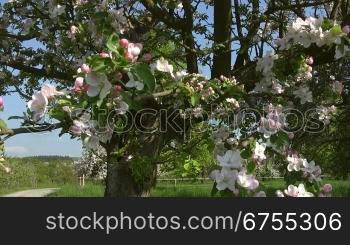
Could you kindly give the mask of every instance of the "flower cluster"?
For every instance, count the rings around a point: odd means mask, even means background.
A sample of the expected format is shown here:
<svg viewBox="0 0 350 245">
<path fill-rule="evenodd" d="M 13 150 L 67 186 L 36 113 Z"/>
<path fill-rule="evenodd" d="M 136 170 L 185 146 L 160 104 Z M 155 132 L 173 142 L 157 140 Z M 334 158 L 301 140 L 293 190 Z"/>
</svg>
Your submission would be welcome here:
<svg viewBox="0 0 350 245">
<path fill-rule="evenodd" d="M 265 110 L 268 114 L 266 116 L 261 118 L 260 120 L 260 124 L 258 130 L 258 132 L 263 133 L 265 138 L 269 138 L 270 136 L 275 134 L 279 132 L 286 124 L 286 117 L 284 113 L 283 112 L 283 107 L 280 105 L 275 106 L 271 104 L 269 104 Z"/>
<path fill-rule="evenodd" d="M 289 197 L 314 197 L 314 194 L 310 192 L 308 192 L 305 188 L 304 184 L 299 184 L 299 186 L 289 185 L 287 189 L 283 191 L 285 192 L 277 191 L 276 194 L 279 197 L 285 197 L 285 195 Z"/>
<path fill-rule="evenodd" d="M 335 113 L 336 113 L 337 109 L 334 105 L 329 107 L 322 106 L 318 107 L 317 110 L 319 116 L 319 120 L 322 121 L 325 125 L 329 124 L 332 117 Z"/>
<path fill-rule="evenodd" d="M 308 162 L 307 159 L 300 157 L 296 155 L 291 155 L 287 157 L 287 160 L 288 164 L 287 168 L 289 172 L 297 172 L 302 171 L 302 173 L 303 177 L 307 179 L 311 183 L 320 182 L 321 180 L 321 174 L 322 172 L 320 166 L 316 165 L 314 161 Z"/>
<path fill-rule="evenodd" d="M 316 44 L 318 48 L 326 45 L 330 46 L 330 45 L 334 44 L 338 45 L 337 48 L 338 52 L 335 57 L 336 59 L 340 58 L 346 54 L 347 48 L 340 49 L 339 45 L 342 45 L 342 38 L 347 35 L 346 28 L 341 28 L 339 24 L 335 23 L 329 23 L 330 21 L 326 21 L 321 19 L 317 19 L 312 17 L 309 17 L 304 20 L 297 18 L 288 28 L 287 34 L 283 38 L 278 40 L 277 43 L 281 50 L 285 50 L 290 49 L 293 45 L 297 44 L 301 45 L 305 48 L 309 48 L 312 44 Z M 332 28 L 326 29 L 324 25 L 328 25 L 332 25 Z"/>
<path fill-rule="evenodd" d="M 264 192 L 256 192 L 259 186 L 259 182 L 254 175 L 248 173 L 247 166 L 247 161 L 241 157 L 241 150 L 235 146 L 236 140 L 232 137 L 230 137 L 231 132 L 229 127 L 223 126 L 213 132 L 213 139 L 216 145 L 215 151 L 217 163 L 221 169 L 219 170 L 215 170 L 209 175 L 215 181 L 217 190 L 222 191 L 227 189 L 232 192 L 235 196 L 244 195 L 243 193 L 254 196 L 266 196 Z M 254 159 L 257 161 L 262 161 L 267 158 L 264 154 L 266 145 L 262 144 L 256 143 L 254 151 Z M 229 145 L 230 149 L 226 149 L 225 144 Z"/>
<path fill-rule="evenodd" d="M 54 86 L 49 84 L 45 84 L 42 88 L 41 91 L 38 92 L 33 95 L 32 100 L 29 101 L 27 105 L 30 110 L 33 114 L 33 120 L 36 122 L 40 121 L 44 117 L 48 110 L 49 101 L 54 99 L 57 95 L 58 96 L 64 95 L 64 92 L 60 91 L 59 93 Z"/>
</svg>

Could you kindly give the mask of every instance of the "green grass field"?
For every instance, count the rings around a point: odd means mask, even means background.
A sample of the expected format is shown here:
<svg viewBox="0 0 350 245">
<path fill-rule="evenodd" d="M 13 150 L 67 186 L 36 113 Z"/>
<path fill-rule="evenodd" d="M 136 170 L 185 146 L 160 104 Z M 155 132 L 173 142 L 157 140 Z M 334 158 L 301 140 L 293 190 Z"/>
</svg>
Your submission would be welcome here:
<svg viewBox="0 0 350 245">
<path fill-rule="evenodd" d="M 157 187 L 152 190 L 151 195 L 153 197 L 210 197 L 210 194 L 212 186 L 212 182 L 208 181 L 202 183 L 198 182 L 178 183 L 176 187 L 173 182 L 158 182 Z M 68 184 L 62 186 L 60 191 L 53 194 L 50 196 L 59 197 L 103 197 L 104 191 L 104 186 L 99 183 L 94 183 L 88 182 L 85 187 L 81 187 L 77 185 Z M 333 185 L 333 196 L 338 197 L 350 197 L 350 181 L 339 181 L 333 180 L 329 181 L 324 181 Z M 284 189 L 283 182 L 279 180 L 270 180 L 268 181 L 264 181 L 262 185 L 266 186 L 268 196 L 274 197 L 276 190 L 280 189 Z"/>
</svg>

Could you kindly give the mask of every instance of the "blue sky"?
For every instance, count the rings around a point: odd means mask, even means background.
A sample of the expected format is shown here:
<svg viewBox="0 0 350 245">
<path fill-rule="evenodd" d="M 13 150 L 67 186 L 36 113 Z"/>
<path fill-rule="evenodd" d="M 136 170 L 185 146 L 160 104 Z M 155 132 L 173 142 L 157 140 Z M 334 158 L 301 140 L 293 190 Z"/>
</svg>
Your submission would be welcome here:
<svg viewBox="0 0 350 245">
<path fill-rule="evenodd" d="M 81 155 L 82 145 L 80 141 L 76 140 L 71 140 L 68 135 L 66 135 L 60 138 L 58 136 L 59 131 L 57 130 L 52 132 L 29 134 L 17 135 L 9 139 L 5 144 L 6 151 L 6 155 L 11 156 L 16 156 L 51 155 L 62 155 L 76 157 Z M 26 111 L 26 102 L 20 99 L 19 95 L 13 95 L 9 96 L 5 96 L 5 111 L 0 113 L 0 118 L 7 120 L 8 116 L 18 115 L 22 115 L 23 112 Z M 19 127 L 21 123 L 17 120 L 11 120 L 7 122 L 9 128 Z"/>
<path fill-rule="evenodd" d="M 6 156 L 17 156 L 21 157 L 26 156 L 51 155 L 57 155 L 77 157 L 81 155 L 82 149 L 82 145 L 80 141 L 70 139 L 68 134 L 58 138 L 59 130 L 51 132 L 16 135 L 5 142 Z M 14 95 L 4 97 L 5 101 L 5 108 L 4 112 L 0 112 L 0 118 L 6 121 L 9 128 L 15 128 L 20 126 L 20 121 L 16 120 L 7 121 L 8 117 L 16 115 L 20 115 L 27 110 L 26 107 L 26 101 L 22 100 L 17 94 L 12 94 Z M 34 47 L 37 45 L 29 43 L 26 44 Z M 8 1 L 0 0 L 1 4 Z"/>
</svg>

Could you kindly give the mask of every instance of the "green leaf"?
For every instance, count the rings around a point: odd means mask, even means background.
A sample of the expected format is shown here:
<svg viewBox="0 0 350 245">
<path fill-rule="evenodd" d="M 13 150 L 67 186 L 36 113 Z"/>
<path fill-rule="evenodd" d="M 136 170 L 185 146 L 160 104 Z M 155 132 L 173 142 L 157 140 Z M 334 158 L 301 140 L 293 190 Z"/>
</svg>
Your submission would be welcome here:
<svg viewBox="0 0 350 245">
<path fill-rule="evenodd" d="M 144 63 L 140 63 L 136 65 L 135 65 L 134 69 L 133 69 L 136 75 L 146 86 L 151 93 L 155 90 L 156 82 L 155 78 L 152 73 L 149 67 L 149 66 Z"/>
<path fill-rule="evenodd" d="M 0 131 L 3 131 L 7 129 L 7 125 L 5 121 L 0 119 Z"/>
<path fill-rule="evenodd" d="M 272 143 L 277 145 L 280 146 L 284 145 L 285 143 L 289 141 L 289 139 L 288 134 L 287 134 L 284 132 L 280 132 L 271 136 L 271 141 Z"/>
<path fill-rule="evenodd" d="M 200 97 L 197 95 L 192 95 L 191 98 L 191 102 L 192 106 L 196 106 L 199 102 L 200 101 Z"/>
<path fill-rule="evenodd" d="M 25 117 L 21 116 L 12 116 L 8 118 L 8 120 L 12 120 L 25 119 Z"/>
<path fill-rule="evenodd" d="M 114 34 L 112 35 L 111 35 L 107 43 L 107 48 L 111 51 L 116 53 L 119 54 L 119 39 L 118 35 Z"/>
<path fill-rule="evenodd" d="M 337 34 L 342 33 L 342 29 L 340 25 L 336 24 L 336 26 L 335 24 L 331 30 L 333 33 Z"/>
<path fill-rule="evenodd" d="M 247 159 L 251 157 L 253 153 L 251 149 L 249 148 L 245 148 L 240 154 L 243 159 Z"/>
<path fill-rule="evenodd" d="M 100 100 L 102 99 L 99 99 L 96 104 L 98 108 L 101 108 L 102 104 L 103 106 L 104 99 Z"/>
<path fill-rule="evenodd" d="M 211 196 L 215 196 L 218 192 L 218 190 L 216 186 L 217 186 L 216 182 L 214 182 L 211 192 Z"/>
<path fill-rule="evenodd" d="M 66 99 L 59 99 L 57 103 L 62 106 L 70 106 L 72 104 L 70 100 Z"/>
<path fill-rule="evenodd" d="M 65 113 L 62 109 L 58 108 L 55 108 L 49 111 L 50 118 L 51 117 L 57 120 L 62 121 L 63 121 L 65 117 Z"/>
<path fill-rule="evenodd" d="M 255 171 L 256 167 L 256 163 L 252 161 L 248 161 L 247 169 L 249 174 L 253 173 Z"/>
</svg>

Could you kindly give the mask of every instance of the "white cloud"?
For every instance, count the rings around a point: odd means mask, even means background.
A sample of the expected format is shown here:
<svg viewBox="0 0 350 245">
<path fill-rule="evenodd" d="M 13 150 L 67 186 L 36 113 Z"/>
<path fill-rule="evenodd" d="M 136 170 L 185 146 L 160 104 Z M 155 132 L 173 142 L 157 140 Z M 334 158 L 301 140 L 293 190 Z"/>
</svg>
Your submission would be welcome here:
<svg viewBox="0 0 350 245">
<path fill-rule="evenodd" d="M 29 151 L 26 147 L 20 146 L 5 146 L 5 153 L 20 154 L 24 154 L 29 152 Z"/>
</svg>

